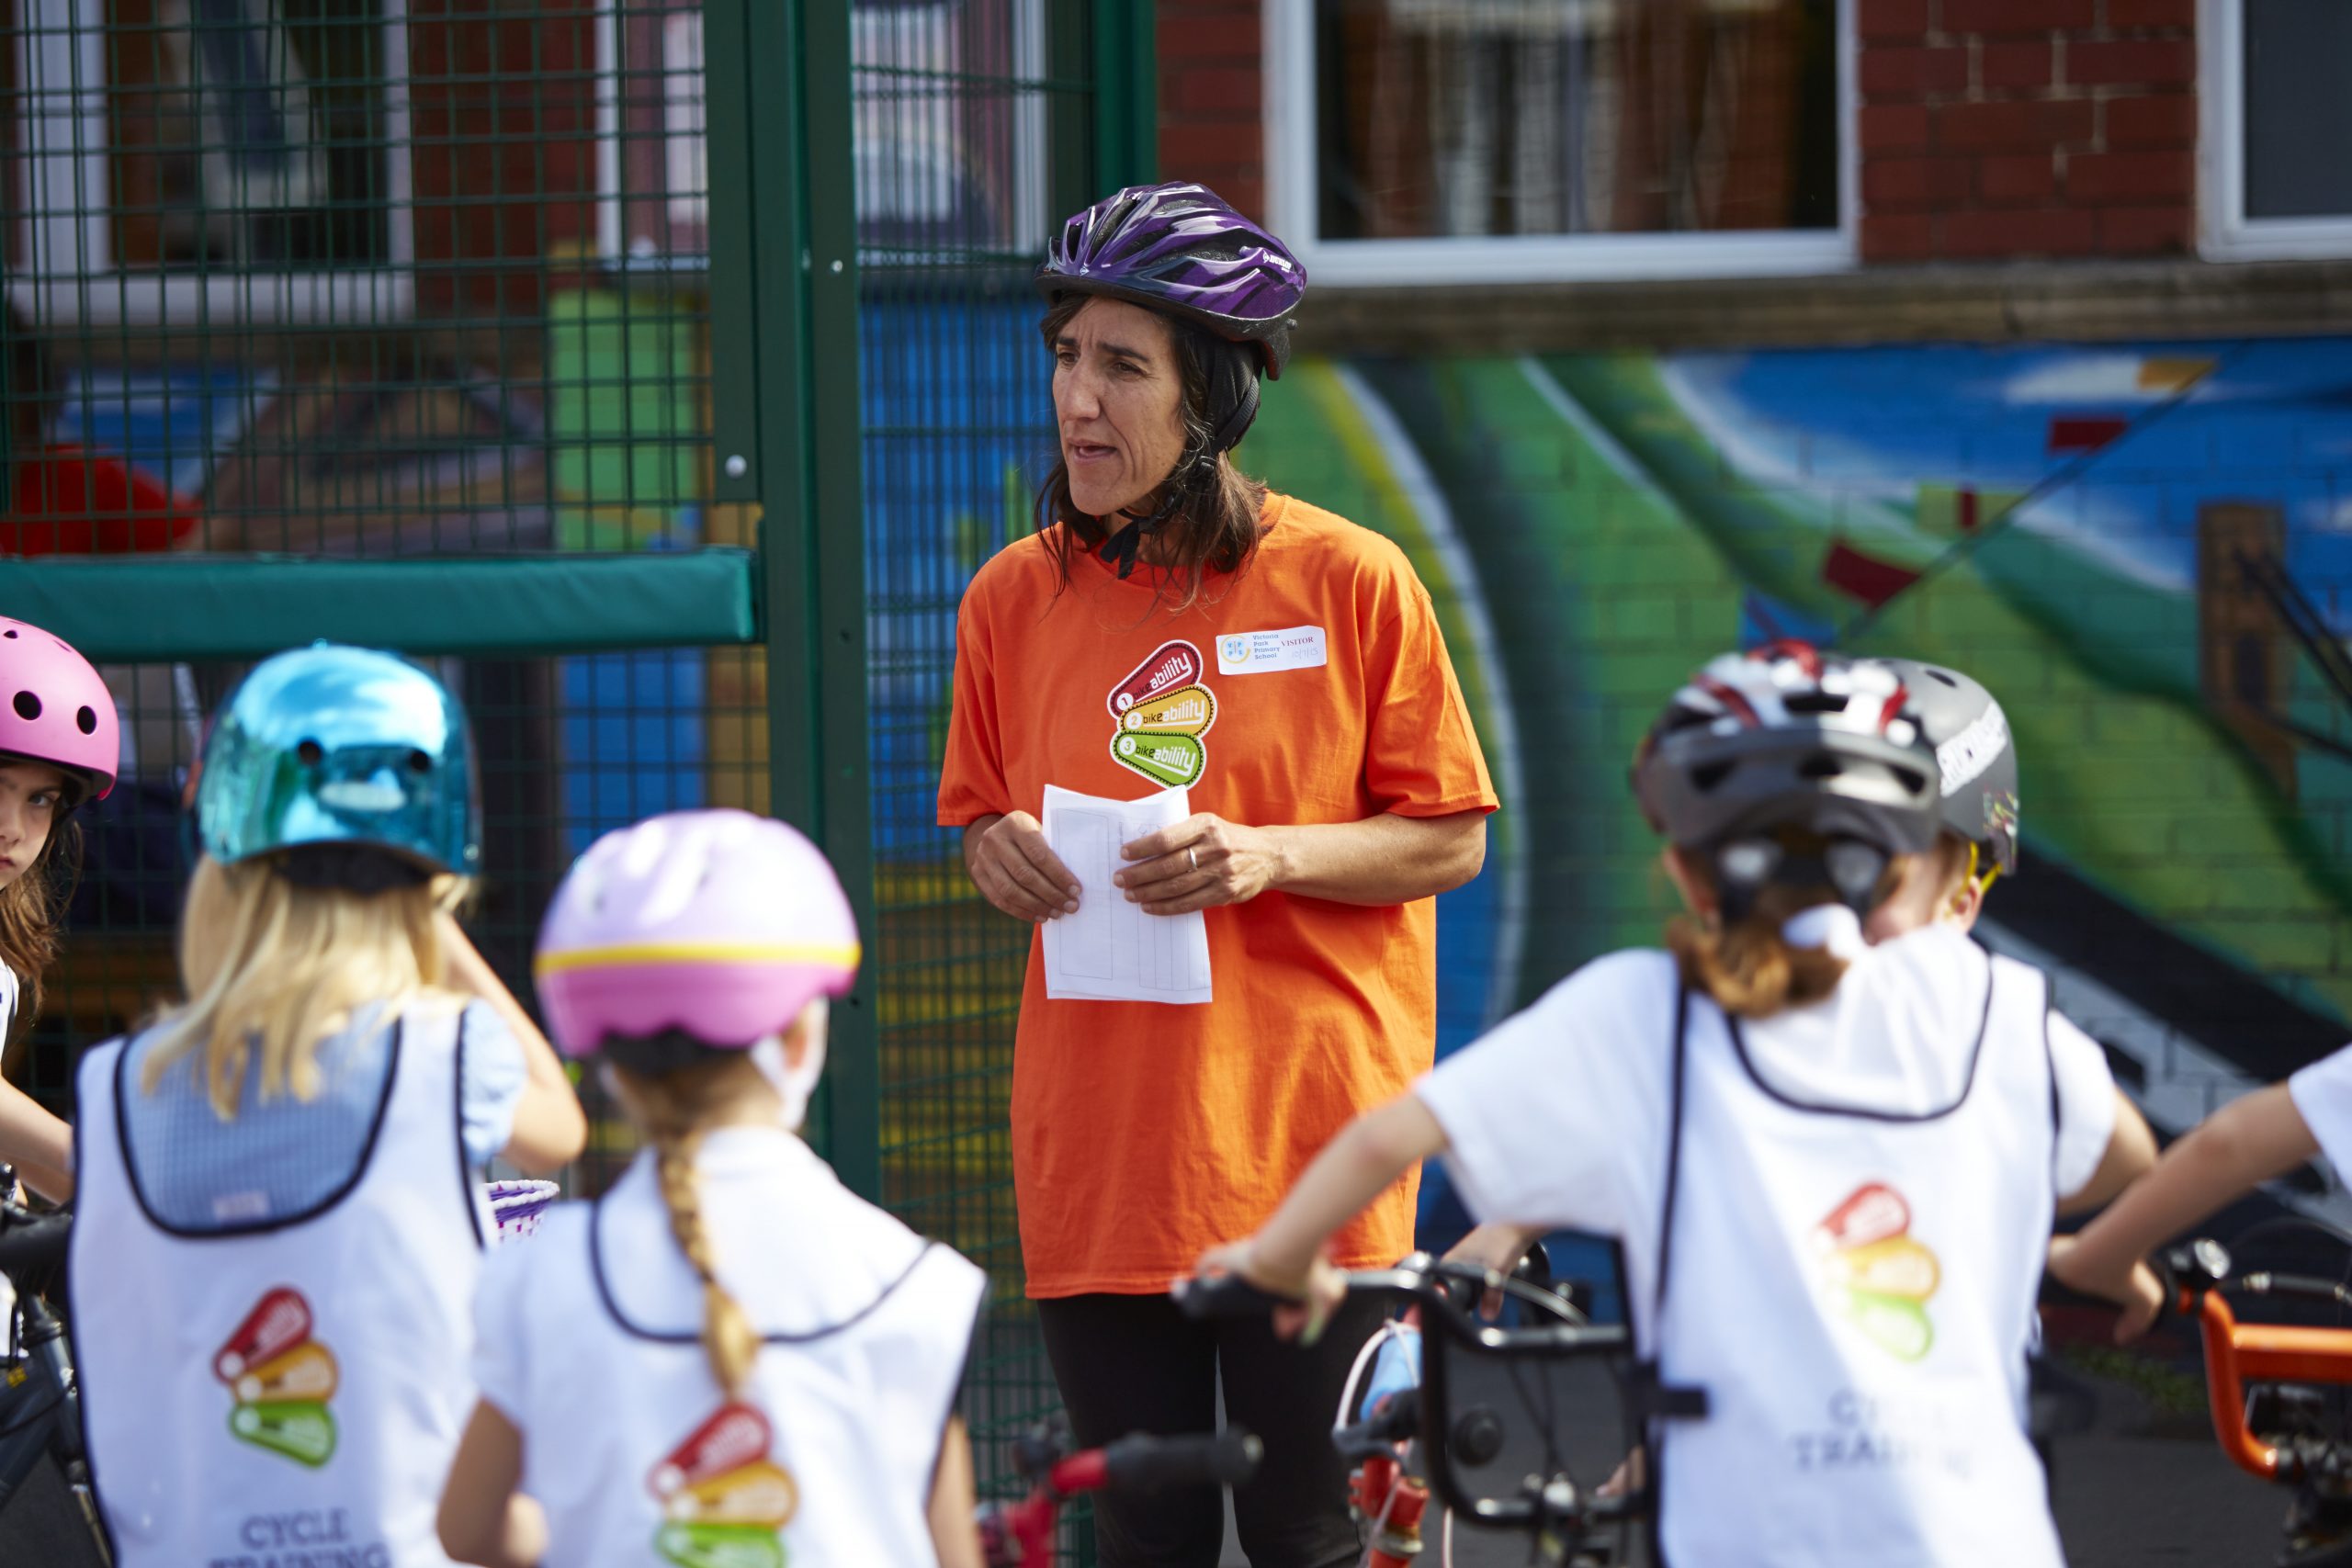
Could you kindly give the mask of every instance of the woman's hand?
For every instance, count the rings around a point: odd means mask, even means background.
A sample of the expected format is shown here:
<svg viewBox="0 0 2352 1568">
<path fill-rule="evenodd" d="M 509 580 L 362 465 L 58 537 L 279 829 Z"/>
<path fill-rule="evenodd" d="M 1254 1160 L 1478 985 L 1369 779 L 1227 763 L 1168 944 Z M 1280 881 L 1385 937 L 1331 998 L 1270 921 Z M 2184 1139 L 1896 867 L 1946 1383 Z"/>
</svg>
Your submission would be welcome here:
<svg viewBox="0 0 2352 1568">
<path fill-rule="evenodd" d="M 2135 1259 L 2121 1270 L 2096 1266 L 2074 1235 L 2053 1236 L 2049 1248 L 2048 1270 L 2052 1276 L 2075 1291 L 2114 1301 L 2122 1309 L 2115 1331 L 2116 1343 L 2126 1344 L 2146 1333 L 2162 1309 L 2165 1294 L 2160 1280 L 2143 1260 Z"/>
<path fill-rule="evenodd" d="M 1346 1276 L 1318 1253 L 1303 1271 L 1268 1268 L 1259 1260 L 1251 1242 L 1245 1241 L 1210 1248 L 1196 1264 L 1195 1273 L 1206 1278 L 1233 1273 L 1267 1293 L 1283 1299 L 1283 1304 L 1275 1307 L 1272 1321 L 1277 1337 L 1286 1339 L 1297 1337 L 1303 1345 L 1313 1347 L 1347 1295 Z"/>
<path fill-rule="evenodd" d="M 1081 892 L 1080 884 L 1049 847 L 1038 819 L 1026 812 L 980 818 L 967 827 L 963 840 L 967 875 L 990 904 L 1002 912 L 1035 924 L 1077 910 Z"/>
<path fill-rule="evenodd" d="M 1219 906 L 1245 903 L 1279 883 L 1284 866 L 1284 850 L 1276 830 L 1234 824 L 1212 813 L 1200 813 L 1125 844 L 1122 854 L 1130 863 L 1112 879 L 1146 914 L 1172 916 Z"/>
</svg>

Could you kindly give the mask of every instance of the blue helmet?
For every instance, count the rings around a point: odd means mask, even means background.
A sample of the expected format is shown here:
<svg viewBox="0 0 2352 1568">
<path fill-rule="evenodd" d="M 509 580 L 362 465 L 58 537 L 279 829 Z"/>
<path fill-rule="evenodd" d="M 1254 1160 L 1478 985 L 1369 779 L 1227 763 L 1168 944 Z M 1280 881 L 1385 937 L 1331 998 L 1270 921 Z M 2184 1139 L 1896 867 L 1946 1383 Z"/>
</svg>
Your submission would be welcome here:
<svg viewBox="0 0 2352 1568">
<path fill-rule="evenodd" d="M 224 704 L 205 747 L 196 801 L 198 834 L 205 852 L 223 865 L 298 845 L 342 844 L 380 847 L 436 871 L 471 876 L 480 870 L 481 852 L 473 761 L 466 716 L 457 699 L 430 673 L 390 652 L 322 643 L 274 656 L 253 669 Z"/>
</svg>

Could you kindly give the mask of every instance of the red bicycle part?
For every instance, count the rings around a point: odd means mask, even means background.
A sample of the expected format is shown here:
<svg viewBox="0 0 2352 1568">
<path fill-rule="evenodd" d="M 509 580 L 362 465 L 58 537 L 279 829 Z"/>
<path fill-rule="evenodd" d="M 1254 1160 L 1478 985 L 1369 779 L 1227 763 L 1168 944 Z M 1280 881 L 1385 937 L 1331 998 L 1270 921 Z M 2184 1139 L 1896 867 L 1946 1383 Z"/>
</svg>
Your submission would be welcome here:
<svg viewBox="0 0 2352 1568">
<path fill-rule="evenodd" d="M 1423 1547 L 1420 1529 L 1430 1497 L 1426 1484 L 1406 1474 L 1395 1456 L 1374 1455 L 1366 1458 L 1350 1476 L 1351 1504 L 1360 1519 L 1374 1527 L 1363 1568 L 1408 1568 Z"/>
</svg>

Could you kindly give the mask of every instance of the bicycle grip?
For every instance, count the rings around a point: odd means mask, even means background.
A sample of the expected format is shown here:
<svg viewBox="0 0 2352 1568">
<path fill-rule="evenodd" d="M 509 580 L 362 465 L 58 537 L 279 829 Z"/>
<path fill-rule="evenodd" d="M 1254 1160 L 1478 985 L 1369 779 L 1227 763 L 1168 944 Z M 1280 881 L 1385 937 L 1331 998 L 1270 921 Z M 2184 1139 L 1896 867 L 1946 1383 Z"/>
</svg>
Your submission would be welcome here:
<svg viewBox="0 0 2352 1568">
<path fill-rule="evenodd" d="M 2124 1311 L 2128 1303 L 2067 1286 L 2045 1271 L 2041 1280 L 2037 1300 L 2037 1305 L 2096 1310 L 2109 1314 Z M 2161 1257 L 2149 1260 L 2162 1288 L 2162 1301 L 2151 1326 L 2163 1325 L 2180 1312 L 2176 1270 Z"/>
<path fill-rule="evenodd" d="M 1276 1307 L 1301 1303 L 1262 1290 L 1238 1274 L 1227 1273 L 1179 1279 L 1171 1287 L 1170 1295 L 1184 1315 L 1194 1320 L 1254 1318 L 1269 1316 Z"/>
<path fill-rule="evenodd" d="M 14 1278 L 26 1275 L 52 1274 L 63 1265 L 70 1235 L 71 1215 L 59 1213 L 17 1220 L 0 1230 L 0 1274 Z"/>
<path fill-rule="evenodd" d="M 1262 1442 L 1253 1435 L 1238 1427 L 1217 1433 L 1163 1437 L 1136 1434 L 1115 1440 L 1102 1450 L 1107 1487 L 1124 1494 L 1148 1494 L 1173 1486 L 1204 1484 L 1236 1486 L 1250 1479 L 1262 1457 Z"/>
<path fill-rule="evenodd" d="M 2097 1294 L 2076 1290 L 2061 1282 L 2053 1276 L 2045 1272 L 2041 1278 L 2037 1297 L 2038 1305 L 2088 1309 L 2114 1313 L 2123 1310 L 2125 1303 Z"/>
</svg>

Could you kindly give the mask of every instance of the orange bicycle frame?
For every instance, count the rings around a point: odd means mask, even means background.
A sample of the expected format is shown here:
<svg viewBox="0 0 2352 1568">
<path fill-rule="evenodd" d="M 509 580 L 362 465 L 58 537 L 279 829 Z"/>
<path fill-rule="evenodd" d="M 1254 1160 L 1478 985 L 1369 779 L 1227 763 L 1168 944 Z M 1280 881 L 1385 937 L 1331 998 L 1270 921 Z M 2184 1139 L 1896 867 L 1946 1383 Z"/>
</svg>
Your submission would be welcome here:
<svg viewBox="0 0 2352 1568">
<path fill-rule="evenodd" d="M 2197 1314 L 2202 1337 L 2211 1413 L 2219 1444 L 2234 1464 L 2265 1481 L 2293 1480 L 2293 1465 L 2276 1447 L 2263 1441 L 2246 1423 L 2245 1383 L 2352 1384 L 2352 1330 L 2240 1323 L 2219 1291 L 2184 1292 L 2180 1310 Z"/>
</svg>

